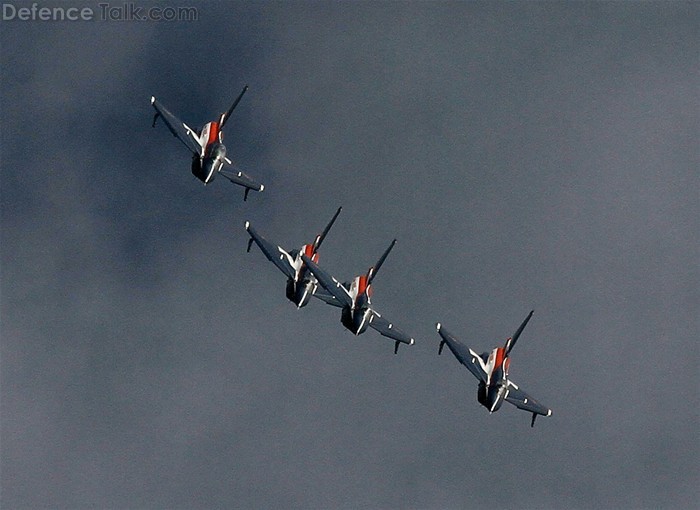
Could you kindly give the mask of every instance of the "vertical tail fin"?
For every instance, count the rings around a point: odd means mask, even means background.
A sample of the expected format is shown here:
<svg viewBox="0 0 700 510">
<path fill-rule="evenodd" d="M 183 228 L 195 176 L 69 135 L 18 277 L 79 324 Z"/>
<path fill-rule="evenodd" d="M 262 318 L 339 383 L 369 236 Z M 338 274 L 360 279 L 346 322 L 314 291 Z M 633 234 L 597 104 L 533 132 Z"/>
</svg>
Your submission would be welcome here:
<svg viewBox="0 0 700 510">
<path fill-rule="evenodd" d="M 314 252 L 319 249 L 323 241 L 327 235 L 336 220 L 342 209 L 340 206 L 331 220 L 320 235 L 317 236 L 314 242 L 313 247 Z"/>
<path fill-rule="evenodd" d="M 242 98 L 244 94 L 248 89 L 248 85 L 246 85 L 241 92 L 230 108 L 226 113 L 222 115 L 220 122 L 219 129 L 223 129 L 224 125 Z"/>
<path fill-rule="evenodd" d="M 378 272 L 384 262 L 397 241 L 395 238 L 390 245 L 374 266 L 369 269 L 368 274 L 368 284 L 371 283 L 374 278 Z"/>
<path fill-rule="evenodd" d="M 514 334 L 513 337 L 509 338 L 506 342 L 505 349 L 505 355 L 507 356 L 510 352 L 527 324 L 531 318 L 535 310 L 532 310 Z"/>
</svg>

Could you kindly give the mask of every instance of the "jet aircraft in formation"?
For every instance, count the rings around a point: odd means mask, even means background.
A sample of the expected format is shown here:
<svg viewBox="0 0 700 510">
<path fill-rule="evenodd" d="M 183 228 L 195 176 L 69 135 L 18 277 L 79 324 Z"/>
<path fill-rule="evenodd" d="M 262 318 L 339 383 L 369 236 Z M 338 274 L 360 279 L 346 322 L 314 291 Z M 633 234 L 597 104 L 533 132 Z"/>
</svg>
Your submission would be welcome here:
<svg viewBox="0 0 700 510">
<path fill-rule="evenodd" d="M 155 97 L 151 96 L 151 103 L 156 111 L 152 124 L 154 128 L 158 118 L 162 118 L 173 135 L 182 141 L 182 142 L 192 154 L 191 172 L 206 185 L 210 182 L 219 174 L 223 176 L 233 183 L 245 187 L 244 201 L 246 200 L 250 190 L 263 191 L 265 187 L 241 171 L 223 169 L 225 165 L 233 166 L 232 161 L 226 156 L 226 148 L 223 142 L 223 128 L 248 88 L 247 84 L 227 112 L 223 113 L 217 121 L 212 121 L 206 124 L 200 129 L 194 129 L 181 121 L 161 104 Z"/>
<path fill-rule="evenodd" d="M 334 299 L 332 295 L 328 294 L 317 293 L 318 286 L 316 278 L 310 273 L 301 258 L 302 253 L 311 258 L 314 262 L 318 262 L 319 258 L 318 250 L 343 208 L 339 207 L 335 214 L 322 233 L 317 235 L 313 243 L 303 245 L 301 249 L 288 251 L 268 241 L 263 237 L 246 220 L 245 225 L 246 230 L 250 236 L 247 248 L 249 253 L 253 242 L 257 244 L 268 259 L 283 273 L 287 276 L 286 297 L 300 308 L 306 305 L 310 300 L 312 295 L 328 301 Z"/>
<path fill-rule="evenodd" d="M 369 268 L 367 274 L 355 277 L 351 282 L 342 284 L 335 278 L 321 268 L 310 258 L 303 253 L 301 258 L 318 281 L 335 299 L 331 300 L 324 300 L 329 304 L 342 308 L 341 317 L 341 323 L 354 334 L 358 335 L 364 332 L 368 326 L 376 330 L 382 335 L 395 340 L 394 354 L 401 343 L 410 345 L 414 344 L 414 339 L 396 327 L 373 308 L 371 301 L 372 289 L 372 283 L 382 265 L 396 242 L 394 239 L 375 266 Z"/>
<path fill-rule="evenodd" d="M 395 353 L 400 343 L 413 344 L 414 339 L 397 328 L 378 313 L 372 306 L 370 298 L 372 292 L 371 284 L 378 271 L 396 242 L 394 240 L 375 266 L 371 267 L 366 275 L 358 276 L 350 283 L 341 284 L 318 266 L 319 256 L 318 250 L 326 237 L 341 211 L 343 207 L 339 207 L 335 214 L 322 232 L 315 239 L 313 243 L 303 245 L 301 249 L 288 251 L 283 248 L 268 241 L 253 228 L 249 221 L 245 221 L 245 227 L 250 238 L 248 242 L 247 251 L 251 248 L 253 243 L 257 244 L 265 256 L 287 277 L 286 296 L 300 308 L 308 304 L 312 295 L 333 306 L 342 308 L 341 323 L 355 335 L 361 334 L 370 326 L 381 334 L 395 340 Z"/>
<path fill-rule="evenodd" d="M 253 243 L 257 244 L 265 256 L 287 277 L 286 297 L 300 308 L 305 307 L 314 296 L 333 306 L 341 308 L 341 324 L 357 336 L 370 328 L 395 341 L 394 354 L 401 343 L 412 345 L 415 340 L 378 313 L 371 302 L 373 280 L 395 244 L 395 239 L 376 263 L 365 275 L 356 276 L 351 282 L 342 283 L 318 265 L 319 255 L 318 251 L 342 209 L 338 209 L 321 234 L 317 235 L 312 243 L 303 245 L 300 249 L 288 251 L 264 238 L 246 220 L 245 227 L 250 237 L 247 248 L 248 253 Z M 504 401 L 532 413 L 531 427 L 538 415 L 551 416 L 552 410 L 533 399 L 508 378 L 511 351 L 534 312 L 530 312 L 513 336 L 507 339 L 504 347 L 496 347 L 490 352 L 479 354 L 463 345 L 439 323 L 435 325 L 441 338 L 438 354 L 447 346 L 455 356 L 478 380 L 477 400 L 492 413 L 498 410 Z M 245 188 L 244 201 L 250 190 L 263 191 L 264 186 L 241 171 L 229 171 L 223 166 L 233 164 L 226 154 L 222 130 L 249 86 L 245 86 L 230 108 L 215 121 L 207 123 L 200 129 L 193 129 L 169 112 L 154 96 L 150 101 L 156 111 L 152 124 L 154 128 L 158 118 L 162 118 L 169 129 L 192 153 L 192 173 L 206 185 L 220 174 L 232 182 Z"/>
<path fill-rule="evenodd" d="M 490 413 L 497 411 L 505 401 L 532 413 L 531 426 L 534 426 L 535 420 L 538 415 L 551 416 L 552 410 L 541 404 L 530 396 L 517 385 L 509 379 L 508 374 L 510 362 L 509 354 L 535 311 L 531 311 L 512 337 L 507 339 L 504 347 L 496 347 L 489 353 L 478 354 L 461 343 L 438 322 L 435 326 L 442 339 L 437 353 L 441 354 L 445 343 L 455 356 L 479 381 L 477 398 L 479 403 L 486 407 Z"/>
</svg>

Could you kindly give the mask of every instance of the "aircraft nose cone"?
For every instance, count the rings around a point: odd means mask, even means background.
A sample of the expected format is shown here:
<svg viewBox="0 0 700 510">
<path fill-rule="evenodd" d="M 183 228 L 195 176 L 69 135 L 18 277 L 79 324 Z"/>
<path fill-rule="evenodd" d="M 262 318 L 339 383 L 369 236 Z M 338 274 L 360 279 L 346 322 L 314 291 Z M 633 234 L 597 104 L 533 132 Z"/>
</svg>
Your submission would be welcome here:
<svg viewBox="0 0 700 510">
<path fill-rule="evenodd" d="M 296 304 L 298 308 L 304 307 L 309 301 L 313 292 L 313 286 L 307 281 L 302 285 L 297 285 L 294 294 L 294 299 Z"/>
<path fill-rule="evenodd" d="M 353 318 L 353 323 L 355 335 L 359 335 L 366 329 L 367 325 L 367 312 L 364 310 L 358 310 Z"/>
<path fill-rule="evenodd" d="M 499 386 L 494 385 L 490 387 L 488 392 L 487 399 L 487 407 L 491 413 L 497 411 L 500 407 L 503 401 L 502 397 L 502 393 Z"/>
<path fill-rule="evenodd" d="M 215 156 L 223 159 L 225 157 L 226 153 L 226 148 L 223 144 L 219 144 L 214 148 L 213 152 Z"/>
</svg>

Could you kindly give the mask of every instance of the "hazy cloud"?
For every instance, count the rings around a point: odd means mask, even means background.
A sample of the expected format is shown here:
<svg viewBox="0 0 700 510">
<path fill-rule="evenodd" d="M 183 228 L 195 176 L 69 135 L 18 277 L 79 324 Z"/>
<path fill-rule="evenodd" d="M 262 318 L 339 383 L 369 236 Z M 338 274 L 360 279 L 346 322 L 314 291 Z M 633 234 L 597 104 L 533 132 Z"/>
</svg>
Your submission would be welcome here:
<svg viewBox="0 0 700 510">
<path fill-rule="evenodd" d="M 698 498 L 698 186 L 698 6 L 693 3 L 202 3 L 199 21 L 176 23 L 74 23 L 2 22 L 2 87 L 0 447 L 2 508 L 469 508 L 491 504 L 512 508 L 690 508 Z M 321 264 L 342 279 L 366 270 L 395 236 L 399 241 L 376 282 L 374 304 L 418 341 L 394 356 L 392 343 L 372 332 L 356 338 L 341 328 L 338 310 L 315 302 L 300 312 L 284 298 L 284 277 L 255 249 L 246 255 L 243 222 L 250 219 L 266 237 L 292 249 L 314 238 L 340 204 L 343 212 L 322 249 Z M 510 336 L 531 308 L 537 310 L 513 354 L 512 377 L 555 412 L 529 429 L 529 415 L 510 408 L 491 416 L 476 402 L 476 382 L 450 355 L 437 356 L 436 320 L 477 350 L 488 350 Z M 192 125 L 204 123 L 226 108 L 246 82 L 251 85 L 225 132 L 234 159 L 267 186 L 244 203 L 241 190 L 219 180 L 205 188 L 190 176 L 188 155 L 161 125 L 151 130 L 151 94 Z"/>
</svg>

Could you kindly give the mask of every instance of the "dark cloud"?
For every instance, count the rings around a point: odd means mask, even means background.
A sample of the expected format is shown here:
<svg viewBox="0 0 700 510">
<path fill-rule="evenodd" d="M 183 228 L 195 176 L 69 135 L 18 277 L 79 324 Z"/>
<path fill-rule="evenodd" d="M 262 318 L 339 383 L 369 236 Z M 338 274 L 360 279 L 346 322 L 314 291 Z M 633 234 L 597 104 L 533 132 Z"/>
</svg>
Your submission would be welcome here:
<svg viewBox="0 0 700 510">
<path fill-rule="evenodd" d="M 462 508 L 498 504 L 507 508 L 690 508 L 698 498 L 698 229 L 697 5 L 692 3 L 311 3 L 202 4 L 197 23 L 3 23 L 2 40 L 1 418 L 2 508 Z M 292 248 L 312 239 L 340 204 L 345 208 L 323 248 L 321 263 L 343 279 L 367 269 L 395 236 L 400 240 L 375 284 L 376 307 L 418 339 L 394 357 L 391 343 L 371 332 L 356 338 L 341 328 L 338 311 L 315 303 L 300 312 L 284 299 L 284 280 L 256 249 L 246 255 L 243 222 L 249 218 L 267 237 Z M 532 307 L 537 311 L 513 354 L 512 377 L 555 411 L 531 430 L 528 415 L 509 408 L 491 416 L 476 403 L 476 384 L 452 356 L 438 356 L 434 322 L 441 321 L 476 350 L 487 350 L 509 336 Z M 247 82 L 251 86 L 225 134 L 233 159 L 266 184 L 266 191 L 242 203 L 242 192 L 221 181 L 204 188 L 189 175 L 187 154 L 162 126 L 152 131 L 149 97 L 154 94 L 185 120 L 198 125 L 225 108 Z"/>
</svg>

